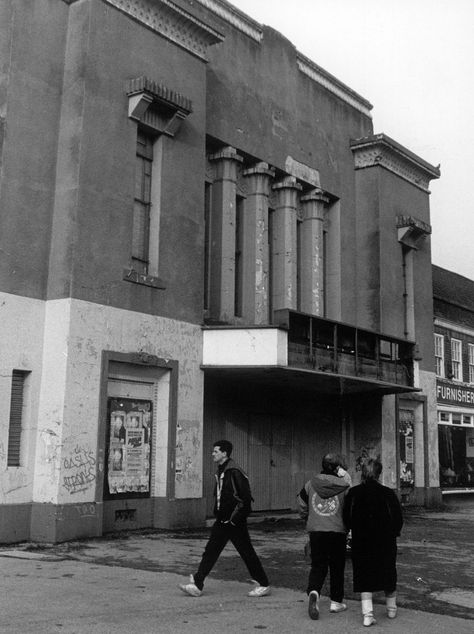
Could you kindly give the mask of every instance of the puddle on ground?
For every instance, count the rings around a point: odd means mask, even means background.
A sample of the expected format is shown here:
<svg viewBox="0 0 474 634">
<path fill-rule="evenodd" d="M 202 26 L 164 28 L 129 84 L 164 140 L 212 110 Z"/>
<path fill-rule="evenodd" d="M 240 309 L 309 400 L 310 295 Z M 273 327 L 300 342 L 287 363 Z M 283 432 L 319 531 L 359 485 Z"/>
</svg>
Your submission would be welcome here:
<svg viewBox="0 0 474 634">
<path fill-rule="evenodd" d="M 437 600 L 470 608 L 474 608 L 474 591 L 457 588 L 449 588 L 439 592 L 432 592 L 429 596 Z"/>
</svg>

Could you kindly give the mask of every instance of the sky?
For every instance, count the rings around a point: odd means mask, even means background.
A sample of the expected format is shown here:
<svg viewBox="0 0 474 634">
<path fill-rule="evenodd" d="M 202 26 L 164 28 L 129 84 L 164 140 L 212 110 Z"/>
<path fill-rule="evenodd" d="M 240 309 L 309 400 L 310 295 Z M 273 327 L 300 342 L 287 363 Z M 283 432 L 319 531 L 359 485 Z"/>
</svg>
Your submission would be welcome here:
<svg viewBox="0 0 474 634">
<path fill-rule="evenodd" d="M 434 166 L 440 165 L 441 178 L 430 182 L 432 263 L 474 280 L 474 0 L 231 0 L 232 4 L 260 23 L 278 30 L 294 44 L 298 50 L 358 93 L 373 105 L 372 115 L 375 134 L 383 132 Z"/>
</svg>

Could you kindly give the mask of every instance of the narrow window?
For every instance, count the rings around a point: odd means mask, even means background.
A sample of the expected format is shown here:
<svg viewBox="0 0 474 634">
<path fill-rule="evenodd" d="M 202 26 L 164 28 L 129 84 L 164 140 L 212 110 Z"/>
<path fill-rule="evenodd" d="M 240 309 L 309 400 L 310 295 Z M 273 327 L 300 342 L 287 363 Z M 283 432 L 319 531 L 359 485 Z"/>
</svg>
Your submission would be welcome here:
<svg viewBox="0 0 474 634">
<path fill-rule="evenodd" d="M 462 381 L 462 344 L 460 340 L 455 339 L 451 339 L 451 350 L 452 376 L 453 380 Z"/>
<path fill-rule="evenodd" d="M 13 370 L 12 375 L 12 382 L 10 408 L 8 447 L 7 466 L 16 467 L 20 466 L 20 457 L 23 411 L 24 389 L 25 379 L 28 373 L 24 371 Z"/>
<path fill-rule="evenodd" d="M 210 300 L 209 302 L 210 286 L 210 276 L 211 238 L 210 240 L 211 232 L 211 207 L 212 185 L 211 183 L 205 183 L 205 196 L 204 201 L 205 205 L 204 210 L 204 217 L 205 221 L 204 236 L 204 310 L 209 310 Z"/>
<path fill-rule="evenodd" d="M 434 337 L 435 359 L 436 365 L 436 375 L 440 377 L 444 377 L 444 336 L 439 334 L 435 334 Z"/>
<path fill-rule="evenodd" d="M 469 354 L 468 353 L 469 373 L 469 383 L 474 384 L 474 344 L 468 344 L 468 348 Z"/>
<path fill-rule="evenodd" d="M 153 156 L 153 139 L 148 135 L 138 130 L 137 138 L 135 185 L 132 238 L 132 267 L 140 273 L 147 274 L 149 265 L 150 219 L 151 193 L 152 166 Z"/>
<path fill-rule="evenodd" d="M 274 210 L 270 208 L 268 210 L 268 278 L 268 288 L 267 292 L 268 296 L 268 323 L 273 325 L 273 289 L 274 287 L 273 276 L 274 266 L 273 268 L 274 250 L 273 246 L 274 220 Z"/>
<path fill-rule="evenodd" d="M 302 268 L 303 264 L 302 259 L 302 240 L 303 222 L 297 220 L 296 227 L 296 290 L 297 294 L 296 301 L 296 306 L 298 311 L 301 311 L 302 285 Z"/>
<path fill-rule="evenodd" d="M 235 299 L 235 307 L 234 312 L 235 316 L 242 317 L 243 285 L 243 226 L 244 198 L 237 196 L 236 207 L 235 236 Z"/>
</svg>

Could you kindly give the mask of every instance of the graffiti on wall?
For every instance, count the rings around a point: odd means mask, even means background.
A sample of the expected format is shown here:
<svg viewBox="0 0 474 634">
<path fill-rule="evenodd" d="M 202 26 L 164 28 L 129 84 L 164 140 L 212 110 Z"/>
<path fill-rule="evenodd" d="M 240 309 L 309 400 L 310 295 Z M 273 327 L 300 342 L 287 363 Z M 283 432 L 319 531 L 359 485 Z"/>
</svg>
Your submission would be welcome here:
<svg viewBox="0 0 474 634">
<path fill-rule="evenodd" d="M 63 477 L 63 485 L 71 495 L 85 491 L 96 481 L 96 463 L 95 452 L 89 448 L 78 444 L 71 453 L 70 455 L 65 457 L 63 461 L 63 466 L 65 473 Z"/>
</svg>

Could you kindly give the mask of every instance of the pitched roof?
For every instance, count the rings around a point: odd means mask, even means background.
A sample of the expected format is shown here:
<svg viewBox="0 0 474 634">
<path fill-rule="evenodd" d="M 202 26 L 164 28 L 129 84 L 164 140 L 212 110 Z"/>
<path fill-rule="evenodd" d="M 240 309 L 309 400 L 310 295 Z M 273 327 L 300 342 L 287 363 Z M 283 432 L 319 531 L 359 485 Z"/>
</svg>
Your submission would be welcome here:
<svg viewBox="0 0 474 634">
<path fill-rule="evenodd" d="M 474 312 L 474 281 L 463 276 L 434 265 L 432 266 L 433 282 L 433 297 L 437 299 L 463 308 Z"/>
</svg>

